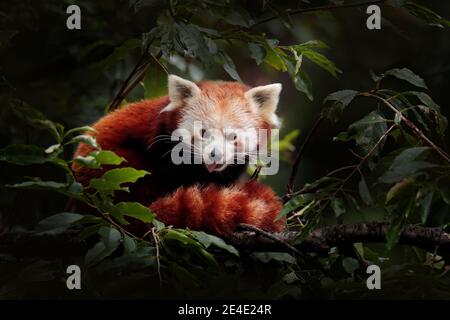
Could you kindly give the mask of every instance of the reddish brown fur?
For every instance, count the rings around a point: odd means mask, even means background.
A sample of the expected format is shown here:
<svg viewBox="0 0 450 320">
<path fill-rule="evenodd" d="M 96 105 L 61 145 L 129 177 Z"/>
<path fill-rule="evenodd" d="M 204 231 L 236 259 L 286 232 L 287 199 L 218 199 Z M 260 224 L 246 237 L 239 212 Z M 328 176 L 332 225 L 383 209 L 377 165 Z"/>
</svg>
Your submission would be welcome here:
<svg viewBox="0 0 450 320">
<path fill-rule="evenodd" d="M 156 99 L 147 100 L 131 104 L 125 108 L 112 112 L 93 125 L 96 131 L 94 135 L 102 149 L 114 151 L 128 161 L 123 165 L 146 170 L 152 173 L 131 186 L 129 194 L 119 194 L 116 198 L 122 201 L 138 201 L 149 206 L 157 215 L 159 219 L 167 224 L 199 230 L 225 236 L 233 232 L 239 223 L 248 223 L 269 231 L 281 231 L 284 226 L 284 220 L 273 221 L 281 209 L 281 202 L 270 188 L 253 181 L 244 183 L 236 182 L 230 186 L 221 185 L 208 176 L 206 180 L 192 181 L 194 173 L 190 168 L 184 174 L 188 176 L 185 180 L 175 181 L 168 175 L 173 171 L 165 159 L 161 159 L 161 154 L 151 148 L 146 150 L 155 137 L 163 133 L 169 133 L 176 129 L 180 114 L 178 110 L 159 113 L 169 102 L 168 96 Z M 234 82 L 206 82 L 198 84 L 202 91 L 224 101 L 231 94 L 242 97 L 248 87 Z M 101 170 L 82 167 L 75 163 L 72 166 L 76 179 L 86 186 L 91 178 L 100 176 L 111 167 L 105 167 Z M 81 142 L 74 156 L 85 156 L 94 149 Z M 267 124 L 262 122 L 260 126 L 267 128 Z"/>
<path fill-rule="evenodd" d="M 281 210 L 281 204 L 271 189 L 254 181 L 250 181 L 244 184 L 238 184 L 232 187 L 221 187 L 211 184 L 205 187 L 197 185 L 185 188 L 180 188 L 171 195 L 161 198 L 150 205 L 151 209 L 158 213 L 159 218 L 169 224 L 180 227 L 188 227 L 195 230 L 203 230 L 207 232 L 226 236 L 231 234 L 240 223 L 245 223 L 255 225 L 265 230 L 280 231 L 284 228 L 284 220 L 273 221 Z"/>
</svg>

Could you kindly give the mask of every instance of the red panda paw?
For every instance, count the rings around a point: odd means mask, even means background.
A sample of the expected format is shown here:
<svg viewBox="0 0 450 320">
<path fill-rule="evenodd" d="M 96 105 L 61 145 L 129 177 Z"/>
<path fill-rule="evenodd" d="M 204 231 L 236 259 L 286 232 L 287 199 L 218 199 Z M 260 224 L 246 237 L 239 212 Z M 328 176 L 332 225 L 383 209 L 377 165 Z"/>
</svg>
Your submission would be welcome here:
<svg viewBox="0 0 450 320">
<path fill-rule="evenodd" d="M 212 184 L 203 187 L 196 185 L 186 188 L 180 188 L 168 196 L 160 198 L 150 205 L 150 209 L 156 213 L 158 218 L 166 224 L 178 227 L 187 227 L 194 230 L 200 230 L 221 236 L 230 236 L 240 223 L 252 224 L 266 231 L 283 231 L 285 223 L 284 219 L 274 221 L 281 210 L 282 206 L 281 202 L 271 188 L 252 181 L 243 184 L 237 184 L 230 187 L 223 187 Z"/>
</svg>

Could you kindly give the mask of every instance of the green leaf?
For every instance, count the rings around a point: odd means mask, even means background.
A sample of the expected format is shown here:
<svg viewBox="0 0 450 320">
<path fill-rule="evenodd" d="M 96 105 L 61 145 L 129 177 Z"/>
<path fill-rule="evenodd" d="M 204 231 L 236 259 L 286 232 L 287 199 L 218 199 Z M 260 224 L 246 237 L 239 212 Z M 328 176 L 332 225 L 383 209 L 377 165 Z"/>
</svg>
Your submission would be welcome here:
<svg viewBox="0 0 450 320">
<path fill-rule="evenodd" d="M 401 212 L 397 213 L 397 215 L 392 218 L 388 229 L 386 233 L 386 242 L 387 240 L 386 246 L 388 251 L 389 251 L 397 244 L 404 226 L 406 223 L 408 214 L 410 209 L 408 208 L 406 212 Z"/>
<path fill-rule="evenodd" d="M 184 287 L 191 288 L 195 288 L 199 286 L 199 279 L 196 277 L 184 267 L 180 265 L 175 262 L 172 262 L 169 268 L 170 272 L 175 278 L 177 282 L 178 283 L 183 284 Z"/>
<path fill-rule="evenodd" d="M 213 55 L 217 54 L 219 51 L 218 47 L 214 40 L 213 40 L 210 38 L 205 36 L 204 38 L 208 49 L 209 53 Z"/>
<path fill-rule="evenodd" d="M 70 183 L 64 191 L 64 193 L 70 196 L 74 197 L 82 195 L 82 194 L 84 190 L 83 186 L 81 183 L 74 181 L 75 182 Z"/>
<path fill-rule="evenodd" d="M 222 249 L 237 256 L 239 256 L 239 252 L 231 245 L 229 245 L 222 239 L 218 237 L 211 235 L 208 234 L 204 232 L 195 231 L 191 231 L 192 235 L 206 248 L 210 247 L 212 245 L 214 246 Z"/>
<path fill-rule="evenodd" d="M 403 199 L 404 196 L 406 196 L 410 195 L 414 188 L 415 184 L 415 179 L 412 177 L 406 177 L 395 184 L 389 189 L 386 195 L 386 204 L 390 203 L 391 202 L 396 199 Z"/>
<path fill-rule="evenodd" d="M 12 144 L 0 150 L 0 161 L 4 161 L 18 165 L 26 166 L 24 165 L 41 164 L 53 161 L 54 156 L 45 152 L 45 149 L 32 145 Z"/>
<path fill-rule="evenodd" d="M 430 188 L 426 188 L 419 190 L 419 191 L 416 198 L 417 198 L 417 203 L 418 203 L 421 220 L 421 221 L 424 225 L 427 222 L 431 207 L 434 195 L 434 191 Z"/>
<path fill-rule="evenodd" d="M 242 81 L 236 69 L 236 67 L 234 63 L 230 57 L 226 54 L 222 52 L 221 57 L 222 55 L 223 61 L 223 67 L 226 72 L 230 75 L 230 77 L 237 81 L 242 82 Z"/>
<path fill-rule="evenodd" d="M 450 190 L 449 186 L 445 185 L 443 185 L 439 187 L 439 189 L 440 195 L 442 199 L 445 203 L 450 205 Z"/>
<path fill-rule="evenodd" d="M 336 66 L 333 62 L 323 55 L 317 52 L 310 50 L 309 50 L 302 52 L 304 56 L 305 56 L 310 60 L 329 73 L 333 76 L 333 77 L 338 78 L 338 73 L 343 73 L 341 72 L 343 71 L 336 67 Z"/>
<path fill-rule="evenodd" d="M 136 241 L 132 238 L 126 234 L 124 234 L 124 239 L 123 241 L 125 254 L 132 253 L 136 251 L 137 247 Z"/>
<path fill-rule="evenodd" d="M 381 81 L 384 77 L 384 75 L 382 75 L 378 76 L 371 68 L 369 71 L 369 73 L 371 78 L 373 82 L 377 83 Z"/>
<path fill-rule="evenodd" d="M 419 76 L 414 73 L 410 70 L 406 68 L 402 68 L 402 69 L 395 68 L 395 69 L 388 70 L 385 74 L 386 75 L 391 75 L 398 78 L 399 79 L 404 80 L 415 86 L 420 87 L 426 89 L 428 89 L 424 80 Z"/>
<path fill-rule="evenodd" d="M 177 37 L 179 41 L 182 45 L 180 49 L 177 50 L 184 56 L 186 56 L 200 59 L 202 62 L 207 63 L 211 62 L 214 57 L 209 53 L 209 49 L 204 37 L 198 26 L 191 24 L 187 24 L 180 22 L 175 24 L 175 29 L 177 32 Z"/>
<path fill-rule="evenodd" d="M 67 188 L 67 184 L 53 181 L 41 181 L 37 180 L 35 181 L 29 181 L 18 183 L 11 185 L 7 185 L 7 187 L 20 189 L 29 190 L 44 190 L 61 191 L 65 190 Z"/>
<path fill-rule="evenodd" d="M 444 18 L 435 12 L 423 6 L 412 1 L 407 1 L 403 7 L 407 8 L 410 13 L 426 21 L 431 26 L 435 26 L 443 28 L 445 27 L 443 26 L 450 27 L 450 21 Z"/>
<path fill-rule="evenodd" d="M 83 166 L 90 168 L 99 168 L 103 165 L 118 165 L 122 163 L 125 159 L 117 155 L 111 151 L 104 150 L 98 151 L 98 150 L 90 153 L 86 156 L 82 157 L 83 156 L 76 156 L 73 160 Z"/>
<path fill-rule="evenodd" d="M 82 229 L 78 235 L 78 238 L 82 240 L 84 240 L 91 236 L 98 233 L 99 229 L 105 224 L 101 223 L 97 223 L 99 224 L 95 224 L 87 226 Z"/>
<path fill-rule="evenodd" d="M 338 183 L 340 184 L 342 181 L 339 179 L 331 177 L 325 176 L 318 179 L 311 183 L 307 183 L 305 184 L 303 189 L 306 191 L 314 192 L 321 187 L 323 187 L 319 189 L 325 189 Z M 314 198 L 310 198 L 311 200 Z"/>
<path fill-rule="evenodd" d="M 360 266 L 358 260 L 351 257 L 345 257 L 342 261 L 342 265 L 345 271 L 350 274 L 354 273 L 359 267 Z"/>
<path fill-rule="evenodd" d="M 152 59 L 147 70 L 143 81 L 144 89 L 144 98 L 149 99 L 163 96 L 167 95 L 168 87 L 168 75 L 165 69 L 157 59 L 153 58 Z"/>
<path fill-rule="evenodd" d="M 324 99 L 323 103 L 325 103 L 329 101 L 334 101 L 342 105 L 342 107 L 345 107 L 349 105 L 359 92 L 354 90 L 346 89 L 344 90 L 337 91 L 335 92 L 330 94 Z"/>
<path fill-rule="evenodd" d="M 45 149 L 45 153 L 48 154 L 54 154 L 55 156 L 63 151 L 61 144 L 57 143 L 59 144 L 56 144 L 52 145 Z"/>
<path fill-rule="evenodd" d="M 358 94 L 358 91 L 346 89 L 347 90 L 342 90 L 329 94 L 323 101 L 324 104 L 329 101 L 333 101 L 330 107 L 324 108 L 322 114 L 330 120 L 336 122 L 338 118 L 344 110 L 353 100 Z"/>
<path fill-rule="evenodd" d="M 225 14 L 221 15 L 222 19 L 227 23 L 231 25 L 234 25 L 248 28 L 249 27 L 255 22 L 253 20 L 247 11 L 243 10 L 234 10 L 230 7 L 228 7 Z"/>
<path fill-rule="evenodd" d="M 431 149 L 428 147 L 412 147 L 414 148 L 409 148 L 402 151 L 395 157 L 387 171 L 379 178 L 379 181 L 385 183 L 391 183 L 399 181 L 406 177 L 415 173 L 423 169 L 435 167 L 436 165 L 425 161 L 419 160 Z"/>
<path fill-rule="evenodd" d="M 292 264 L 296 263 L 296 259 L 291 255 L 287 253 L 279 252 L 255 252 L 250 255 L 252 258 L 258 261 L 265 263 L 272 261 L 282 262 Z"/>
<path fill-rule="evenodd" d="M 100 151 L 94 151 L 89 154 L 91 156 L 95 158 L 97 162 L 101 165 L 118 165 L 122 163 L 122 162 L 126 160 L 124 158 L 119 156 L 112 151 L 104 150 Z"/>
<path fill-rule="evenodd" d="M 331 201 L 331 207 L 333 210 L 336 216 L 337 217 L 338 217 L 344 213 L 345 213 L 346 209 L 345 208 L 345 204 L 343 200 L 344 199 L 334 197 Z"/>
<path fill-rule="evenodd" d="M 59 143 L 62 141 L 62 135 L 64 128 L 61 124 L 49 120 L 45 117 L 43 113 L 36 109 L 30 106 L 24 104 L 23 102 L 17 103 L 14 100 L 12 103 L 12 111 L 21 119 L 28 124 L 36 128 L 40 129 L 44 129 L 50 132 L 54 139 Z"/>
<path fill-rule="evenodd" d="M 306 94 L 307 98 L 311 101 L 313 101 L 312 86 L 312 82 L 309 77 L 303 70 L 299 69 L 297 73 L 292 79 L 297 90 Z"/>
<path fill-rule="evenodd" d="M 372 149 L 387 130 L 386 120 L 376 111 L 372 111 L 372 112 L 350 125 L 347 133 L 343 135 L 342 134 L 338 135 L 337 140 L 346 141 L 355 140 L 357 146 L 365 155 Z M 373 153 L 373 155 L 377 155 L 382 148 L 384 143 L 380 143 L 377 148 Z"/>
<path fill-rule="evenodd" d="M 257 65 L 260 65 L 264 60 L 266 55 L 266 51 L 264 47 L 261 45 L 257 43 L 253 43 L 251 42 L 247 44 L 250 52 L 250 56 L 255 60 Z"/>
<path fill-rule="evenodd" d="M 83 217 L 83 215 L 75 213 L 64 212 L 62 213 L 56 214 L 48 217 L 40 221 L 37 227 L 41 234 L 43 233 L 50 234 L 60 233 L 66 230 L 74 223 L 81 220 Z"/>
<path fill-rule="evenodd" d="M 283 217 L 290 212 L 296 210 L 301 207 L 305 206 L 310 202 L 311 202 L 312 198 L 310 195 L 300 194 L 295 196 L 294 197 L 284 204 L 283 208 L 275 220 L 276 221 Z"/>
<path fill-rule="evenodd" d="M 91 265 L 104 259 L 110 255 L 119 247 L 121 239 L 121 233 L 114 228 L 104 226 L 99 229 L 99 234 L 101 237 L 101 241 L 100 241 L 86 253 L 85 260 L 87 265 Z"/>
<path fill-rule="evenodd" d="M 100 241 L 93 246 L 93 247 L 88 250 L 85 256 L 85 263 L 88 265 L 94 264 L 94 263 L 102 260 L 112 253 L 112 252 L 108 254 L 108 252 L 105 245 L 103 241 Z"/>
<path fill-rule="evenodd" d="M 338 73 L 342 73 L 342 71 L 338 68 L 336 66 L 332 61 L 322 54 L 311 49 L 314 48 L 325 48 L 327 47 L 325 43 L 315 40 L 317 41 L 310 41 L 306 43 L 298 45 L 294 45 L 289 47 L 296 51 L 298 55 L 303 55 L 336 78 Z"/>
<path fill-rule="evenodd" d="M 301 92 L 306 94 L 306 95 L 310 101 L 313 101 L 312 88 L 312 83 L 309 77 L 302 69 L 298 68 L 297 67 L 297 61 L 287 60 L 286 61 L 287 70 L 294 84 L 296 89 Z"/>
<path fill-rule="evenodd" d="M 100 147 L 97 143 L 95 137 L 88 135 L 83 134 L 81 135 L 76 136 L 66 143 L 67 144 L 71 144 L 84 143 L 89 145 L 96 149 L 100 149 Z"/>
<path fill-rule="evenodd" d="M 193 239 L 181 232 L 173 229 L 167 229 L 163 236 L 164 241 L 165 240 L 173 240 L 183 243 L 181 244 L 197 247 L 201 247 L 201 245 Z"/>
<path fill-rule="evenodd" d="M 309 49 L 316 48 L 328 48 L 328 46 L 323 41 L 319 40 L 310 40 L 308 41 L 298 45 L 297 45 L 292 46 L 298 48 L 302 49 L 305 48 Z"/>
<path fill-rule="evenodd" d="M 65 138 L 75 133 L 82 132 L 96 132 L 96 131 L 93 127 L 89 126 L 83 126 L 79 127 L 73 128 L 67 131 L 64 135 Z"/>
<path fill-rule="evenodd" d="M 310 215 L 309 215 L 305 225 L 304 226 L 301 230 L 300 234 L 295 239 L 293 244 L 296 245 L 302 243 L 304 239 L 306 239 L 313 230 L 319 223 L 321 219 L 322 213 L 323 212 L 319 209 L 314 211 L 313 212 L 312 210 Z M 314 200 L 306 207 L 305 208 L 316 202 Z"/>
<path fill-rule="evenodd" d="M 160 221 L 155 218 L 156 219 L 153 219 L 152 223 L 155 227 L 157 232 L 158 232 L 165 228 L 165 224 L 164 223 Z"/>
<path fill-rule="evenodd" d="M 130 51 L 141 47 L 142 43 L 141 39 L 133 38 L 127 40 L 120 45 L 115 48 L 112 53 L 92 67 L 99 70 L 103 70 L 110 67 L 115 64 L 122 59 L 130 54 Z"/>
<path fill-rule="evenodd" d="M 38 178 L 35 178 L 35 180 L 27 181 L 10 185 L 6 185 L 6 187 L 27 190 L 47 190 L 57 192 L 73 198 L 75 198 L 83 201 L 83 187 L 80 183 L 76 182 L 66 182 L 64 183 L 52 181 L 42 181 Z"/>
<path fill-rule="evenodd" d="M 361 199 L 366 205 L 369 205 L 373 203 L 373 201 L 368 187 L 365 179 L 364 176 L 361 176 L 361 179 L 358 185 L 358 188 Z"/>
<path fill-rule="evenodd" d="M 139 220 L 145 223 L 151 223 L 155 217 L 154 213 L 152 213 L 150 209 L 137 202 L 121 202 L 115 205 L 116 211 L 114 211 L 113 216 L 119 220 L 123 221 L 122 217 L 125 215 Z"/>
<path fill-rule="evenodd" d="M 286 58 L 286 56 L 283 51 L 279 48 L 272 48 L 269 44 L 265 44 L 264 49 L 266 50 L 266 54 L 264 60 L 264 62 L 276 69 L 276 70 L 284 72 L 287 71 Z"/>
<path fill-rule="evenodd" d="M 440 110 L 440 106 L 436 104 L 432 98 L 427 94 L 423 92 L 417 91 L 408 91 L 404 93 L 406 94 L 410 94 L 415 96 L 425 105 L 435 111 L 439 112 Z"/>
<path fill-rule="evenodd" d="M 370 262 L 375 263 L 379 263 L 380 261 L 380 255 L 366 246 L 364 246 L 363 249 L 364 250 L 363 255 L 364 259 Z"/>
<path fill-rule="evenodd" d="M 184 245 L 192 250 L 192 252 L 198 256 L 210 265 L 216 267 L 218 265 L 213 255 L 212 255 L 207 251 L 204 248 L 201 244 L 189 236 L 184 233 L 188 231 L 171 229 L 166 229 L 162 237 L 162 239 L 164 244 L 168 242 L 170 243 L 175 241 Z"/>
<path fill-rule="evenodd" d="M 113 191 L 118 190 L 127 190 L 121 186 L 125 183 L 134 183 L 140 178 L 150 173 L 144 170 L 139 170 L 129 167 L 126 168 L 118 168 L 107 171 L 101 178 L 95 178 L 90 180 L 90 186 L 98 191 L 104 192 L 107 194 L 112 194 Z"/>
</svg>

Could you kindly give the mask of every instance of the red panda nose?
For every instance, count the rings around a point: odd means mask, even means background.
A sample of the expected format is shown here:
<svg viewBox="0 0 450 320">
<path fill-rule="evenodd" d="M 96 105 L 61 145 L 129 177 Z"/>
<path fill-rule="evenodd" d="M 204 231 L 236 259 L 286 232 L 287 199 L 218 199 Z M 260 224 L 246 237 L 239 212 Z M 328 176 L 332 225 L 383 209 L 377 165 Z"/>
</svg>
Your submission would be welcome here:
<svg viewBox="0 0 450 320">
<path fill-rule="evenodd" d="M 210 154 L 211 158 L 215 160 L 220 160 L 221 158 L 221 153 L 219 149 L 215 148 L 213 148 Z"/>
</svg>

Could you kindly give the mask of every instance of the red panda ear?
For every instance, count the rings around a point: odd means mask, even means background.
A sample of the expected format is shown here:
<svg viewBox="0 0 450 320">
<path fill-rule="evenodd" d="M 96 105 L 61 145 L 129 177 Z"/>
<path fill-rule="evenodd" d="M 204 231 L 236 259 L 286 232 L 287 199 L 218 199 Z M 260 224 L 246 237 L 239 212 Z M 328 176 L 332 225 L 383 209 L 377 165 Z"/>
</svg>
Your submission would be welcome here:
<svg viewBox="0 0 450 320">
<path fill-rule="evenodd" d="M 199 94 L 201 90 L 195 83 L 177 76 L 175 75 L 168 75 L 168 94 L 170 102 L 161 112 L 171 111 L 176 109 L 182 106 L 185 99 L 194 97 Z"/>
<path fill-rule="evenodd" d="M 256 87 L 249 90 L 244 95 L 249 99 L 250 103 L 253 107 L 254 111 L 259 114 L 271 125 L 275 128 L 277 128 L 280 126 L 280 122 L 275 112 L 276 111 L 282 86 L 280 83 L 277 83 L 268 85 Z"/>
</svg>

